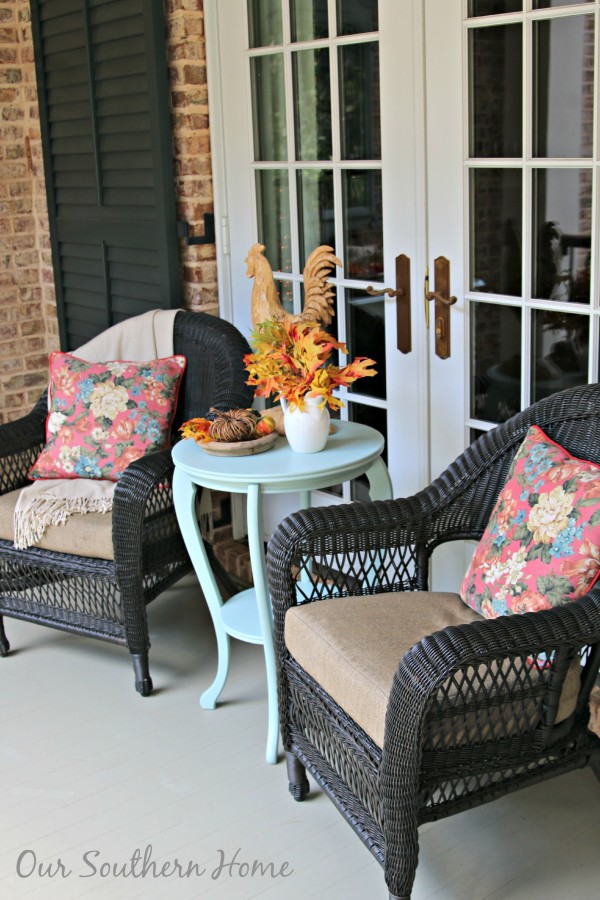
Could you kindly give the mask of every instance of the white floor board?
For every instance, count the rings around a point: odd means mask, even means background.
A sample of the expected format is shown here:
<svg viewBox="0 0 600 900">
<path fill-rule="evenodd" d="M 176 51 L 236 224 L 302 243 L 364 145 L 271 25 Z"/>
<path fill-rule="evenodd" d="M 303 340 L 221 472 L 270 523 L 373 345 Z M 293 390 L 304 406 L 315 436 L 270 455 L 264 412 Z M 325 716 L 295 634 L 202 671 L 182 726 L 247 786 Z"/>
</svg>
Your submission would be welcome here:
<svg viewBox="0 0 600 900">
<path fill-rule="evenodd" d="M 266 716 L 264 661 L 260 647 L 233 642 L 232 670 L 217 711 L 201 710 L 197 699 L 213 678 L 217 659 L 212 625 L 194 580 L 190 576 L 150 607 L 152 675 L 157 689 L 152 698 L 142 699 L 134 691 L 132 670 L 126 650 L 8 619 L 7 632 L 15 652 L 0 662 L 2 728 L 0 734 L 0 776 L 3 789 L 0 811 L 0 895 L 1 899 L 66 900 L 79 897 L 166 900 L 302 900 L 387 898 L 382 870 L 314 783 L 309 800 L 297 805 L 288 794 L 284 762 L 274 767 L 265 764 Z M 422 829 L 420 863 L 413 897 L 419 900 L 596 900 L 600 894 L 600 786 L 589 770 L 571 774 Z M 165 862 L 197 863 L 206 873 L 195 878 L 78 877 L 91 872 L 83 863 L 83 854 L 97 849 L 96 863 L 124 864 L 137 848 L 142 852 L 150 845 L 158 869 Z M 222 851 L 230 861 L 239 847 L 241 861 L 273 863 L 276 871 L 287 861 L 289 877 L 212 875 Z M 73 871 L 69 878 L 17 877 L 16 862 L 20 852 L 34 850 L 38 864 L 61 861 Z"/>
</svg>

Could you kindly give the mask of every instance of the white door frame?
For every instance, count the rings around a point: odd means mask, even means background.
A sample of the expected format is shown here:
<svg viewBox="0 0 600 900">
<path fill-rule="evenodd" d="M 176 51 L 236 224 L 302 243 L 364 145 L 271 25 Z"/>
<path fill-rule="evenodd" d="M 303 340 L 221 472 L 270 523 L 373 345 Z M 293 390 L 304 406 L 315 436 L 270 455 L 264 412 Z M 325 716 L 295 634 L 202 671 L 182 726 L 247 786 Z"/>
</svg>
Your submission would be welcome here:
<svg viewBox="0 0 600 900">
<path fill-rule="evenodd" d="M 387 357 L 400 373 L 399 384 L 388 382 L 388 403 L 392 406 L 395 394 L 407 409 L 399 428 L 405 432 L 389 436 L 390 464 L 396 495 L 406 495 L 428 483 L 430 474 L 429 422 L 428 336 L 424 325 L 423 285 L 426 250 L 425 246 L 426 220 L 424 109 L 424 89 L 415 89 L 424 72 L 423 49 L 423 0 L 402 0 L 410 18 L 410 26 L 403 29 L 408 53 L 398 53 L 397 26 L 399 0 L 380 0 L 380 16 L 382 139 L 384 147 L 402 148 L 403 159 L 408 157 L 412 172 L 402 196 L 393 186 L 392 154 L 383 170 L 385 286 L 394 286 L 396 254 L 407 252 L 411 258 L 412 318 L 412 356 L 402 358 L 395 346 L 395 329 L 386 326 Z M 229 237 L 230 199 L 238 195 L 237 179 L 247 179 L 247 168 L 228 165 L 225 135 L 233 120 L 241 156 L 252 159 L 249 85 L 224 107 L 221 77 L 221 48 L 228 44 L 238 48 L 244 30 L 246 11 L 243 3 L 243 16 L 228 16 L 226 37 L 220 33 L 219 7 L 223 11 L 223 0 L 205 0 L 204 7 L 212 163 L 220 305 L 221 315 L 236 324 L 245 332 L 249 321 L 251 283 L 247 282 L 248 312 L 246 322 L 236 311 L 232 296 L 234 282 L 240 283 L 240 271 L 247 248 L 236 247 Z M 236 218 L 243 217 L 246 233 L 255 234 L 253 200 L 235 211 Z M 397 106 L 403 101 L 402 90 L 410 99 L 408 113 Z M 388 324 L 396 300 L 386 299 Z M 402 371 L 418 372 L 417 377 L 402 377 Z M 401 452 L 402 441 L 408 449 Z"/>
</svg>

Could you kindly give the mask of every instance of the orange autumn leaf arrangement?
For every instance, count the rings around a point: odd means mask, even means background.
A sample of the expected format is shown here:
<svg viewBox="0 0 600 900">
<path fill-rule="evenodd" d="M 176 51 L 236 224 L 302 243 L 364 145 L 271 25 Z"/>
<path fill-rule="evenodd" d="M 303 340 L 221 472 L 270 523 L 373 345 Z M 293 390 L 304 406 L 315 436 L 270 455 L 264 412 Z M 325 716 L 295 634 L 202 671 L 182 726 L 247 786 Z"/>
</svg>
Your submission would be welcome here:
<svg viewBox="0 0 600 900">
<path fill-rule="evenodd" d="M 321 397 L 320 407 L 327 405 L 332 409 L 339 409 L 345 404 L 332 393 L 335 388 L 348 386 L 359 378 L 376 375 L 375 361 L 365 357 L 357 357 L 350 363 L 342 367 L 329 362 L 333 351 L 337 350 L 346 356 L 348 351 L 345 345 L 329 334 L 317 323 L 285 320 L 267 320 L 260 323 L 250 337 L 250 342 L 254 352 L 244 357 L 245 366 L 250 374 L 247 383 L 255 387 L 257 396 L 269 396 L 274 393 L 277 399 L 283 398 L 303 411 L 306 397 Z"/>
</svg>

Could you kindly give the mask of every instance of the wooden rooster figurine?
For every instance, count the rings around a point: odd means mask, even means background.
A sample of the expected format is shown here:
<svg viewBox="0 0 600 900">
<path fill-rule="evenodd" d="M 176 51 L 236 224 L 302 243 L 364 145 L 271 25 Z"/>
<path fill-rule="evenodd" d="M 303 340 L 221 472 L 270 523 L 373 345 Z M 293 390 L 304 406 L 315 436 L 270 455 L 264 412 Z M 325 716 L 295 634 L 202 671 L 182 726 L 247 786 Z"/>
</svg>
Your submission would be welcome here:
<svg viewBox="0 0 600 900">
<path fill-rule="evenodd" d="M 254 329 L 265 320 L 301 321 L 320 322 L 326 325 L 330 323 L 334 314 L 334 287 L 327 282 L 327 277 L 333 267 L 342 265 L 331 247 L 324 245 L 317 247 L 308 258 L 303 272 L 305 298 L 304 309 L 300 315 L 291 315 L 286 312 L 280 301 L 270 265 L 264 254 L 265 246 L 257 243 L 250 248 L 246 261 L 248 267 L 247 276 L 254 279 L 251 301 L 251 316 Z"/>
</svg>

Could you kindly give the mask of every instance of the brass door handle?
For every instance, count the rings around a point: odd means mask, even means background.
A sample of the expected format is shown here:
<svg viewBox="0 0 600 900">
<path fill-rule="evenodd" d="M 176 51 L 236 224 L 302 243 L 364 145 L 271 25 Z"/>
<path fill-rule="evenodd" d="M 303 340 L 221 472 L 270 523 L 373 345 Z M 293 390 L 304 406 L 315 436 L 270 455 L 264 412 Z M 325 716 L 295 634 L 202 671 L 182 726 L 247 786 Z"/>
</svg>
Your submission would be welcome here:
<svg viewBox="0 0 600 900">
<path fill-rule="evenodd" d="M 429 303 L 434 300 L 435 306 L 435 352 L 441 360 L 451 357 L 450 307 L 457 302 L 457 297 L 450 294 L 450 261 L 444 257 L 437 257 L 434 262 L 434 277 L 435 287 L 434 291 L 429 291 L 429 274 L 426 270 L 424 295 L 425 303 L 425 312 L 427 328 L 429 328 Z"/>
<path fill-rule="evenodd" d="M 457 302 L 457 298 L 453 296 L 449 297 L 443 295 L 437 292 L 428 292 L 425 296 L 426 300 L 429 301 L 435 300 L 436 301 L 445 304 L 449 306 L 453 305 Z"/>
<path fill-rule="evenodd" d="M 411 328 L 411 301 L 410 278 L 410 259 L 404 254 L 400 254 L 396 259 L 396 288 L 381 288 L 377 289 L 372 286 L 366 287 L 366 293 L 372 297 L 385 295 L 396 299 L 396 314 L 397 348 L 402 353 L 410 353 L 412 349 Z"/>
<path fill-rule="evenodd" d="M 401 297 L 405 296 L 405 292 L 403 288 L 396 290 L 389 288 L 385 288 L 377 290 L 370 286 L 366 287 L 366 293 L 374 297 L 383 295 L 387 294 L 390 298 Z"/>
</svg>

